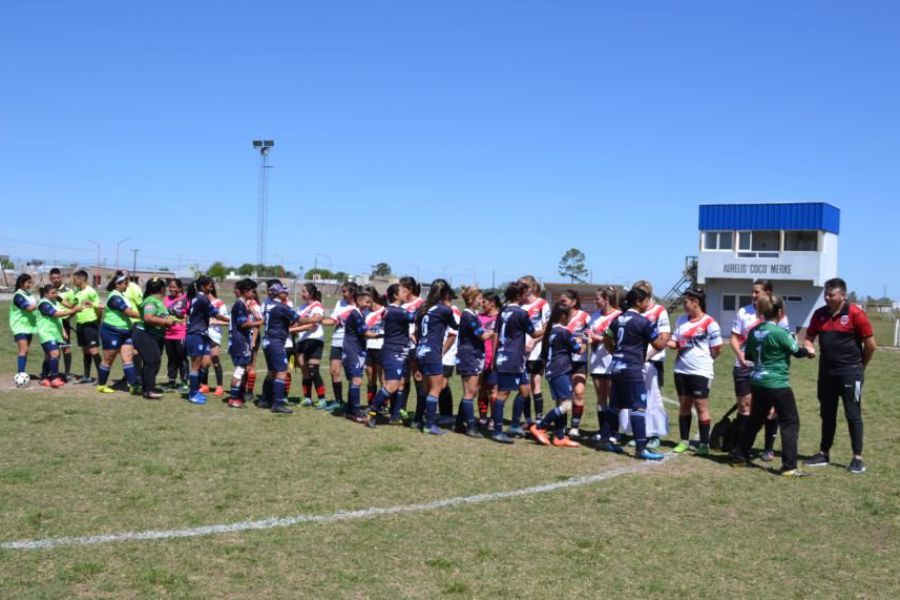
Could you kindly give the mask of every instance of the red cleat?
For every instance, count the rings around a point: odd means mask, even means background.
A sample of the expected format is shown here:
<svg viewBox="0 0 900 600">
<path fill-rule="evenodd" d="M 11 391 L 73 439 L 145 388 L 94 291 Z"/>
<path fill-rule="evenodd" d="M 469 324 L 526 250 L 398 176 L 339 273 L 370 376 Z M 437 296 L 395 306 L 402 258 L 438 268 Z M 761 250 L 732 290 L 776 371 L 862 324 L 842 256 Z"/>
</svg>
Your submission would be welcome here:
<svg viewBox="0 0 900 600">
<path fill-rule="evenodd" d="M 53 379 L 51 383 L 50 384 L 51 387 L 55 388 L 59 388 L 65 386 L 65 381 L 60 377 L 56 377 L 58 378 Z"/>
<path fill-rule="evenodd" d="M 552 443 L 554 446 L 559 447 L 577 448 L 581 446 L 579 443 L 571 440 L 568 436 L 561 439 L 554 437 Z"/>
<path fill-rule="evenodd" d="M 49 379 L 45 378 L 41 379 L 39 385 L 43 387 L 51 387 L 51 383 Z"/>
<path fill-rule="evenodd" d="M 220 397 L 224 395 L 224 390 L 222 386 L 217 386 L 213 394 L 215 396 Z"/>
<path fill-rule="evenodd" d="M 551 443 L 545 431 L 541 429 L 535 424 L 530 427 L 530 431 L 533 437 L 541 444 L 547 446 Z"/>
<path fill-rule="evenodd" d="M 202 383 L 199 387 L 199 392 L 202 394 L 207 394 L 209 393 L 209 389 L 208 385 L 202 385 Z"/>
</svg>

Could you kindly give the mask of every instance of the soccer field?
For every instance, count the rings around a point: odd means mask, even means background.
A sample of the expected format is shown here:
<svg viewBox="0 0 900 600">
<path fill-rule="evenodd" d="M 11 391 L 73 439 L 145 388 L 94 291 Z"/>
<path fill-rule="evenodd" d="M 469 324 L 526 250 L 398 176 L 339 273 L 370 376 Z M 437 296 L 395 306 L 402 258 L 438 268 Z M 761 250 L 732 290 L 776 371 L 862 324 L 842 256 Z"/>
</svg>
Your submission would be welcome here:
<svg viewBox="0 0 900 600">
<path fill-rule="evenodd" d="M 173 393 L 156 402 L 125 394 L 100 395 L 90 386 L 17 390 L 12 385 L 14 350 L 7 324 L 8 304 L 0 303 L 0 542 L 191 528 L 301 515 L 323 516 L 277 527 L 185 538 L 63 545 L 44 549 L 0 549 L 0 598 L 100 597 L 375 598 L 463 597 L 610 596 L 892 597 L 900 593 L 900 461 L 898 451 L 900 352 L 878 351 L 868 371 L 864 396 L 867 474 L 854 475 L 836 464 L 801 480 L 780 478 L 762 469 L 732 469 L 718 453 L 707 459 L 687 454 L 653 465 L 584 448 L 573 450 L 542 447 L 526 440 L 507 447 L 454 434 L 436 438 L 385 425 L 373 431 L 313 409 L 298 409 L 286 418 L 252 408 L 237 412 L 212 399 L 207 406 L 192 406 Z M 791 375 L 801 414 L 800 452 L 803 457 L 818 450 L 819 424 L 814 361 L 795 361 Z M 731 353 L 727 349 L 717 362 L 711 404 L 716 419 L 732 404 Z M 845 465 L 851 456 L 842 415 L 832 459 Z M 584 430 L 596 429 L 593 394 L 589 389 Z M 545 484 L 564 484 L 555 489 L 489 496 Z M 673 396 L 670 353 L 663 395 Z M 336 512 L 394 508 L 398 510 L 339 516 Z M 29 372 L 40 368 L 39 347 L 29 359 Z M 478 502 L 444 503 L 439 501 L 479 495 Z M 675 406 L 668 406 L 671 430 L 677 429 Z M 453 379 L 455 401 L 460 398 L 459 377 Z M 76 349 L 73 371 L 80 372 L 80 354 Z M 569 479 L 601 475 L 587 482 Z"/>
</svg>

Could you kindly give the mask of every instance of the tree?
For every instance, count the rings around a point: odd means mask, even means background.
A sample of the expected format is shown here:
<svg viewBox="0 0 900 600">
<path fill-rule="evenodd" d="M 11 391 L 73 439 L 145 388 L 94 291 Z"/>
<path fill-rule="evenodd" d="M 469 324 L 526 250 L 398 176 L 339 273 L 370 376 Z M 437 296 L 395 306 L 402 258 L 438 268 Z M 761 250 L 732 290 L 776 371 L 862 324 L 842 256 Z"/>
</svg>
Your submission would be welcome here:
<svg viewBox="0 0 900 600">
<path fill-rule="evenodd" d="M 585 256 L 583 252 L 575 248 L 570 248 L 562 257 L 559 264 L 558 271 L 561 276 L 569 278 L 571 283 L 579 283 L 584 281 L 588 271 L 585 265 Z"/>
<path fill-rule="evenodd" d="M 1 260 L 0 258 L 0 263 L 4 269 L 14 269 L 15 267 L 14 263 L 10 260 L 7 258 L 2 258 Z"/>
<path fill-rule="evenodd" d="M 334 273 L 334 279 L 336 279 L 339 283 L 343 283 L 349 280 L 350 278 L 349 274 L 345 272 L 341 271 L 337 271 L 339 272 Z"/>
<path fill-rule="evenodd" d="M 389 264 L 385 262 L 380 262 L 373 266 L 372 276 L 381 277 L 386 277 L 391 275 L 392 270 Z"/>
<path fill-rule="evenodd" d="M 249 263 L 245 263 L 240 265 L 237 270 L 237 274 L 245 276 L 251 276 L 255 271 L 255 266 Z"/>
<path fill-rule="evenodd" d="M 310 280 L 321 279 L 325 279 L 327 280 L 334 279 L 334 274 L 330 270 L 323 268 L 314 268 L 316 269 L 311 269 L 306 272 L 305 278 Z"/>
<path fill-rule="evenodd" d="M 218 281 L 222 281 L 229 273 L 231 269 L 218 260 L 210 265 L 207 271 L 208 276 Z"/>
</svg>

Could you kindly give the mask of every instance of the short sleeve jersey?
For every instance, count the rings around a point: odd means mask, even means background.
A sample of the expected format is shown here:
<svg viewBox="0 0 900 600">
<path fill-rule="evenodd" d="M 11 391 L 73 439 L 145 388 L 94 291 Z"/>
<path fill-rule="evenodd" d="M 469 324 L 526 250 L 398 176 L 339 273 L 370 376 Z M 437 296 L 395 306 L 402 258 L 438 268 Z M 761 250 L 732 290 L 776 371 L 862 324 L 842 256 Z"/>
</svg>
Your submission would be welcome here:
<svg viewBox="0 0 900 600">
<path fill-rule="evenodd" d="M 751 386 L 769 389 L 781 389 L 790 387 L 789 379 L 790 357 L 798 353 L 799 347 L 794 337 L 778 325 L 771 322 L 765 322 L 755 327 L 751 331 L 746 344 L 746 355 L 754 363 L 750 377 Z"/>
<path fill-rule="evenodd" d="M 615 344 L 612 356 L 611 373 L 613 377 L 621 381 L 644 381 L 643 366 L 645 362 L 648 345 L 659 337 L 659 333 L 654 323 L 633 309 L 629 310 L 614 319 L 607 330 L 605 335 L 612 338 Z"/>
<path fill-rule="evenodd" d="M 386 309 L 384 306 L 377 309 L 368 311 L 365 315 L 365 323 L 368 331 L 379 335 L 381 337 L 373 338 L 368 338 L 366 343 L 367 349 L 382 349 L 384 342 L 384 320 Z"/>
<path fill-rule="evenodd" d="M 526 364 L 526 356 L 525 351 L 526 335 L 535 334 L 535 328 L 527 313 L 520 306 L 513 304 L 509 304 L 502 309 L 495 326 L 497 333 L 497 347 L 495 351 L 495 369 L 498 373 L 519 374 L 524 373 Z"/>
<path fill-rule="evenodd" d="M 302 305 L 297 311 L 301 318 L 305 318 L 324 317 L 324 308 L 322 304 L 316 300 L 310 303 Z M 324 340 L 324 329 L 320 322 L 312 329 L 303 331 L 298 334 L 298 340 L 301 341 L 309 339 L 314 340 Z"/>
<path fill-rule="evenodd" d="M 484 363 L 485 357 L 485 342 L 482 336 L 485 331 L 478 316 L 469 308 L 462 311 L 459 321 L 458 348 L 456 359 L 456 364 L 462 367 L 467 367 Z"/>
<path fill-rule="evenodd" d="M 828 375 L 860 375 L 863 370 L 863 339 L 874 336 L 872 326 L 864 310 L 855 304 L 846 303 L 837 314 L 831 314 L 827 306 L 823 306 L 814 312 L 807 330 L 807 337 L 811 339 L 818 337 L 821 355 L 819 365 L 820 373 Z"/>
<path fill-rule="evenodd" d="M 696 321 L 691 321 L 687 315 L 683 315 L 678 318 L 673 335 L 673 339 L 678 346 L 678 353 L 675 361 L 674 372 L 686 375 L 695 375 L 713 379 L 714 375 L 714 363 L 711 353 L 712 349 L 721 348 L 723 342 L 720 328 L 718 324 L 710 315 L 705 314 Z"/>
<path fill-rule="evenodd" d="M 549 320 L 551 308 L 548 302 L 542 298 L 536 298 L 533 302 L 522 305 L 533 325 L 536 330 L 542 329 L 546 325 Z M 538 340 L 534 345 L 526 360 L 533 361 L 540 360 L 542 349 L 542 341 Z M 526 339 L 526 343 L 532 342 L 532 338 L 529 335 Z"/>
<path fill-rule="evenodd" d="M 219 312 L 212 304 L 209 298 L 202 292 L 198 292 L 190 302 L 188 310 L 188 315 L 187 334 L 208 337 L 210 319 Z"/>
<path fill-rule="evenodd" d="M 299 315 L 288 305 L 277 301 L 273 301 L 264 309 L 265 330 L 264 345 L 268 346 L 273 344 L 281 346 L 285 346 L 290 336 L 289 330 L 291 325 L 299 319 Z"/>
<path fill-rule="evenodd" d="M 577 339 L 581 339 L 587 330 L 589 325 L 590 315 L 585 311 L 578 309 L 570 319 L 566 327 L 573 335 Z M 572 363 L 582 363 L 586 362 L 587 358 L 586 352 L 584 349 L 572 355 Z"/>
<path fill-rule="evenodd" d="M 250 357 L 252 349 L 252 328 L 245 327 L 252 319 L 246 304 L 242 299 L 238 299 L 231 308 L 231 319 L 229 325 L 228 351 L 231 356 L 238 357 Z"/>
<path fill-rule="evenodd" d="M 582 348 L 577 339 L 566 327 L 560 324 L 554 324 L 549 333 L 547 360 L 545 375 L 548 380 L 571 373 L 572 369 L 573 356 L 581 352 Z"/>
<path fill-rule="evenodd" d="M 602 343 L 591 343 L 590 364 L 591 374 L 608 374 L 612 360 L 611 355 Z M 595 335 L 602 337 L 605 333 L 612 321 L 620 315 L 621 311 L 617 309 L 604 316 L 600 310 L 592 314 L 589 323 L 589 330 Z"/>
<path fill-rule="evenodd" d="M 752 329 L 762 322 L 758 316 L 754 305 L 751 304 L 739 309 L 732 324 L 731 333 L 737 335 L 739 339 L 741 349 L 744 351 L 749 333 Z M 786 315 L 777 325 L 789 332 L 790 328 L 789 322 Z M 740 361 L 735 359 L 735 367 L 741 367 Z"/>
<path fill-rule="evenodd" d="M 643 315 L 651 321 L 655 326 L 659 334 L 671 333 L 671 327 L 669 315 L 667 311 L 662 305 L 654 304 Z M 664 349 L 649 360 L 654 361 L 664 361 L 666 354 Z"/>
<path fill-rule="evenodd" d="M 95 323 L 98 319 L 98 314 L 95 307 L 100 306 L 100 297 L 94 288 L 90 286 L 86 286 L 82 289 L 73 290 L 72 301 L 71 303 L 82 307 L 81 311 L 75 315 L 75 320 L 77 324 Z M 85 307 L 89 303 L 91 307 Z"/>
<path fill-rule="evenodd" d="M 331 341 L 331 346 L 337 348 L 342 348 L 345 333 L 344 330 L 344 321 L 349 314 L 356 308 L 345 299 L 340 299 L 331 313 L 330 317 L 336 321 Z"/>
<path fill-rule="evenodd" d="M 388 305 L 385 310 L 383 322 L 384 334 L 382 352 L 383 356 L 390 355 L 391 360 L 400 361 L 405 361 L 409 351 L 409 326 L 414 320 L 415 313 L 409 312 L 397 305 Z"/>
<path fill-rule="evenodd" d="M 434 304 L 424 314 L 420 314 L 417 324 L 417 333 L 416 358 L 419 364 L 442 364 L 443 354 L 442 350 L 446 332 L 448 328 L 457 329 L 456 320 L 450 308 L 443 304 Z"/>
<path fill-rule="evenodd" d="M 342 348 L 344 358 L 352 362 L 361 355 L 365 355 L 366 343 L 366 338 L 365 334 L 367 330 L 365 319 L 360 310 L 352 304 L 349 311 L 345 313 L 342 320 L 344 325 L 344 336 Z"/>
</svg>

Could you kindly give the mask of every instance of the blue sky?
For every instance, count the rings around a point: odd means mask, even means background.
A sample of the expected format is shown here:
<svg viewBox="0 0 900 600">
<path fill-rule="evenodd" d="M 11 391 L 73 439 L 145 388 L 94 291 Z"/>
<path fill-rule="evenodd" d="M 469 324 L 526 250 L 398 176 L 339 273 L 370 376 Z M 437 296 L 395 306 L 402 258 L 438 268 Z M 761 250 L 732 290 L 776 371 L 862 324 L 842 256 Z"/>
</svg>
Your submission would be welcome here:
<svg viewBox="0 0 900 600">
<path fill-rule="evenodd" d="M 80 261 L 96 256 L 95 239 L 110 262 L 120 239 L 123 249 L 140 248 L 139 265 L 173 267 L 180 260 L 254 262 L 258 160 L 249 142 L 256 137 L 275 138 L 270 184 L 269 259 L 294 269 L 318 262 L 355 273 L 384 260 L 398 272 L 489 282 L 493 270 L 499 282 L 528 271 L 553 281 L 559 257 L 571 246 L 584 250 L 596 281 L 649 279 L 666 288 L 676 281 L 685 255 L 696 253 L 697 204 L 714 202 L 827 201 L 842 208 L 841 273 L 861 293 L 900 295 L 900 269 L 874 258 L 900 255 L 896 201 L 900 194 L 900 37 L 900 2 L 487 2 L 483 1 L 415 2 L 366 0 L 354 2 L 15 2 L 0 7 L 0 72 L 5 90 L 0 96 L 0 194 L 4 205 L 34 211 L 0 223 L 0 253 Z"/>
</svg>

